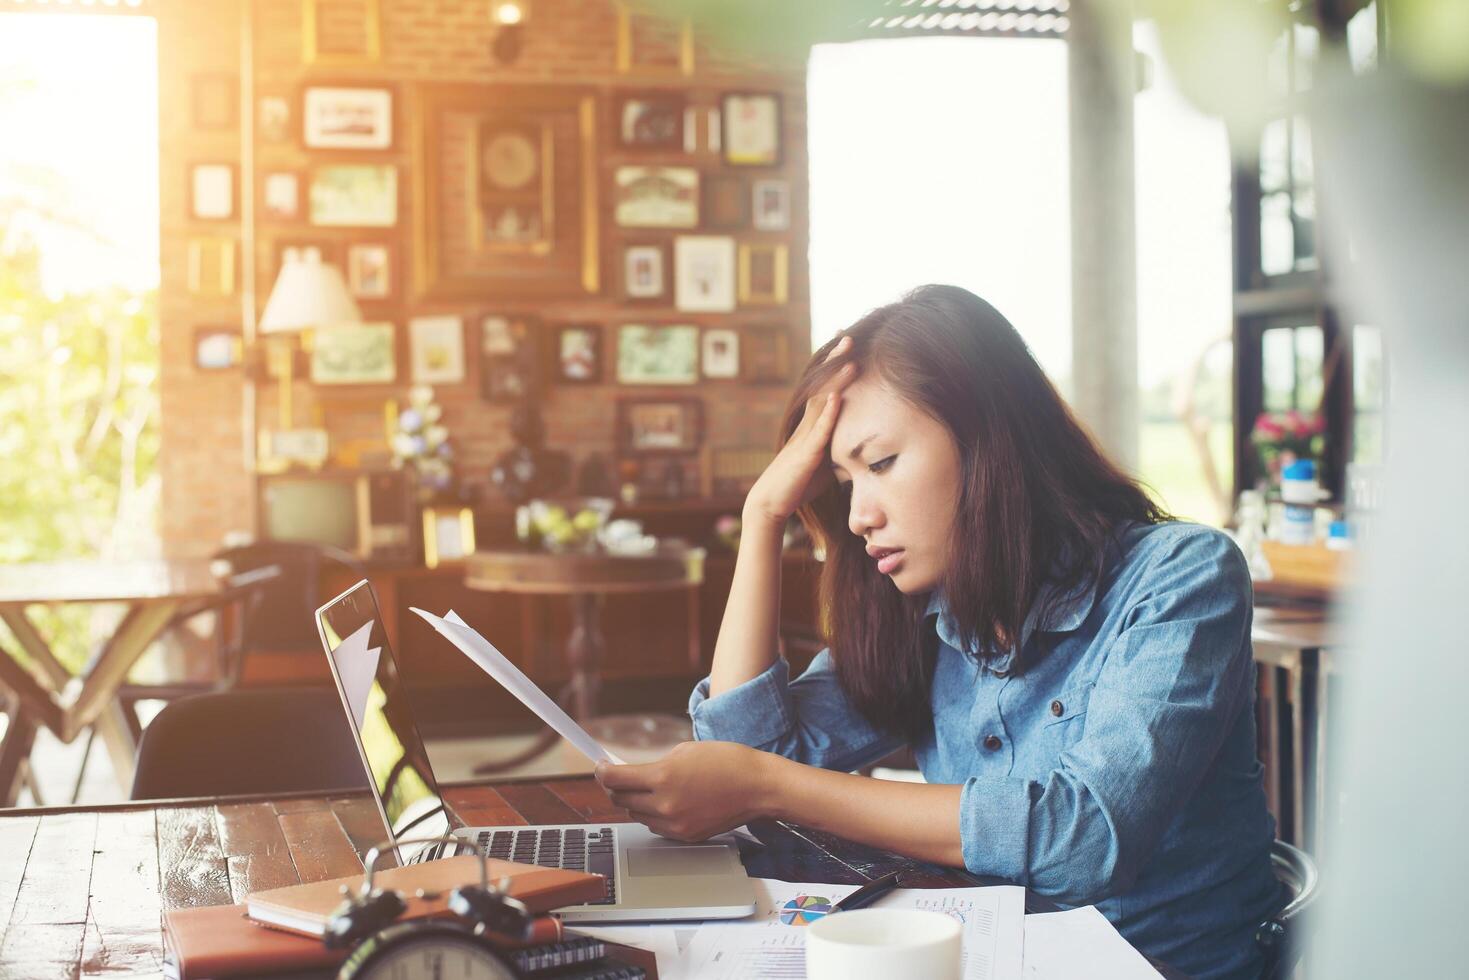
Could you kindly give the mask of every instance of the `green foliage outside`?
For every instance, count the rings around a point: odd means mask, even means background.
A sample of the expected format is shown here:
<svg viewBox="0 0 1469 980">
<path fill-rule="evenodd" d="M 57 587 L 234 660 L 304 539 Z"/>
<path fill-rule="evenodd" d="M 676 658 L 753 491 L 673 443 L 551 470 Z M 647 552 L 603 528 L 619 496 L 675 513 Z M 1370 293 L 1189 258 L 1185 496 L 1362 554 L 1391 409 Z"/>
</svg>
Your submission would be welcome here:
<svg viewBox="0 0 1469 980">
<path fill-rule="evenodd" d="M 0 215 L 0 355 L 0 563 L 36 562 L 68 558 L 130 558 L 151 556 L 157 551 L 158 333 L 155 292 L 139 295 L 115 287 L 53 298 L 42 289 L 41 256 L 37 248 L 7 232 L 14 226 Z M 34 614 L 36 624 L 68 667 L 77 668 L 89 654 L 90 611 L 78 606 Z"/>
</svg>

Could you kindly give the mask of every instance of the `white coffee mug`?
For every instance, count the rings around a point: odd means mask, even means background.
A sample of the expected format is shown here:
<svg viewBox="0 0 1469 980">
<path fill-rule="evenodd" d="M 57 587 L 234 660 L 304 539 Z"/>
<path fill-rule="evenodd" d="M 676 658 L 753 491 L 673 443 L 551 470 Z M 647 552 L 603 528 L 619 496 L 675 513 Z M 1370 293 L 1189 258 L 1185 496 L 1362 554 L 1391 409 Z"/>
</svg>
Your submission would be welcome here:
<svg viewBox="0 0 1469 980">
<path fill-rule="evenodd" d="M 940 912 L 897 909 L 862 909 L 829 914 L 806 928 L 806 973 L 808 980 L 911 980 L 922 977 L 926 980 L 960 980 L 962 961 L 961 927 L 956 920 Z"/>
</svg>

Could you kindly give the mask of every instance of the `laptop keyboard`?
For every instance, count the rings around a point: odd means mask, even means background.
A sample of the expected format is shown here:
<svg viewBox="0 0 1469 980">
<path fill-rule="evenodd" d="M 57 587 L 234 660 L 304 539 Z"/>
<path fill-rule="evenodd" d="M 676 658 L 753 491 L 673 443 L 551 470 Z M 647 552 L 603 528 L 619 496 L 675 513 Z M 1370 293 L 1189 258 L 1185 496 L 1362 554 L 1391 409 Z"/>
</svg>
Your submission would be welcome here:
<svg viewBox="0 0 1469 980">
<path fill-rule="evenodd" d="M 492 858 L 542 866 L 601 874 L 605 877 L 606 891 L 604 898 L 585 903 L 589 905 L 608 905 L 617 903 L 616 880 L 616 847 L 613 829 L 609 827 L 593 828 L 533 828 L 487 831 L 478 834 L 478 845 Z"/>
</svg>

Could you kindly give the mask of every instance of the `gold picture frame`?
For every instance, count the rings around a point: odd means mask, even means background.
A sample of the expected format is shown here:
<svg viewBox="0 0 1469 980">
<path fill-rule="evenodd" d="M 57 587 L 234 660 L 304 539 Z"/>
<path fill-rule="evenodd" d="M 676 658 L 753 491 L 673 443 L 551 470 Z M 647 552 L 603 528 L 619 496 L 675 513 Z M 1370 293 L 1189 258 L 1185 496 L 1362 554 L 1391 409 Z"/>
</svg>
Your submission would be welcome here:
<svg viewBox="0 0 1469 980">
<path fill-rule="evenodd" d="M 206 297 L 228 297 L 234 294 L 236 287 L 235 260 L 235 243 L 233 239 L 217 237 L 190 238 L 187 245 L 187 288 L 192 295 Z"/>
<path fill-rule="evenodd" d="M 782 243 L 741 243 L 738 252 L 738 301 L 744 305 L 782 305 L 788 301 L 788 246 Z"/>
<path fill-rule="evenodd" d="M 661 65 L 637 61 L 637 48 L 634 36 L 633 10 L 625 0 L 613 0 L 617 15 L 615 64 L 618 74 L 661 75 L 672 75 L 693 76 L 695 68 L 695 53 L 692 20 L 686 17 L 679 24 L 678 65 Z"/>
<path fill-rule="evenodd" d="M 303 63 L 309 65 L 355 65 L 375 63 L 381 59 L 382 36 L 380 0 L 361 0 L 364 14 L 364 48 L 361 52 L 321 50 L 321 18 L 318 10 L 323 0 L 302 0 L 302 25 Z"/>
<path fill-rule="evenodd" d="M 422 522 L 425 566 L 435 569 L 441 562 L 466 558 L 475 551 L 475 540 L 472 509 L 468 507 L 452 507 L 448 508 L 428 506 L 423 509 Z"/>
</svg>

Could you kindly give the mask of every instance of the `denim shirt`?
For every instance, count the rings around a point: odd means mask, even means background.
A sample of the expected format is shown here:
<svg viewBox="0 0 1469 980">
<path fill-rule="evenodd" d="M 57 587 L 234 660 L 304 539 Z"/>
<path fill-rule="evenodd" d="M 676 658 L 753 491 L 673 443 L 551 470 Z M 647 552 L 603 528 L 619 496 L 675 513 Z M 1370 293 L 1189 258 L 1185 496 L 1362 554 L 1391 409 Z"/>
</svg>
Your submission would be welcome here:
<svg viewBox="0 0 1469 980">
<path fill-rule="evenodd" d="M 933 595 L 928 609 L 939 639 L 930 697 L 932 732 L 912 746 L 927 783 L 963 785 L 959 816 L 964 864 L 970 872 L 1005 877 L 1067 907 L 1094 904 L 1137 947 L 1198 978 L 1256 976 L 1255 928 L 1283 902 L 1268 856 L 1276 827 L 1266 808 L 1253 714 L 1255 674 L 1250 645 L 1252 594 L 1245 560 L 1226 534 L 1200 525 L 1169 523 L 1125 529 L 1102 578 L 1066 595 L 1043 589 L 1020 636 L 1020 645 L 1047 643 L 1050 651 L 1021 674 L 1009 671 L 1014 652 L 986 661 L 964 653 L 943 597 Z M 711 699 L 707 677 L 694 690 L 689 707 L 696 738 L 739 742 L 823 769 L 851 770 L 875 761 L 904 743 L 872 727 L 852 706 L 837 682 L 830 651 L 824 651 L 793 681 L 782 658 L 756 678 Z"/>
</svg>

